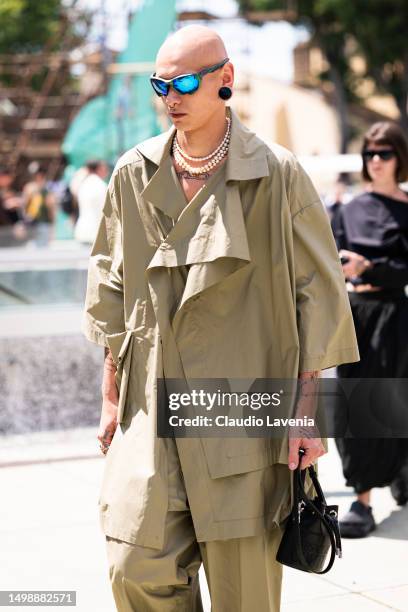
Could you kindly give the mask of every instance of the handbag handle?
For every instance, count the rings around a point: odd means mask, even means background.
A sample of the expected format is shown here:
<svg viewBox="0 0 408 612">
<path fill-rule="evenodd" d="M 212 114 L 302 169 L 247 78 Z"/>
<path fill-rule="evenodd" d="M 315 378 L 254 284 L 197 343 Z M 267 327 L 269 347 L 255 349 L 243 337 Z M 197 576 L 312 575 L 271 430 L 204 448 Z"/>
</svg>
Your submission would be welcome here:
<svg viewBox="0 0 408 612">
<path fill-rule="evenodd" d="M 305 454 L 305 450 L 301 448 L 299 451 L 299 462 L 294 474 L 294 509 L 297 513 L 296 521 L 298 536 L 298 554 L 304 565 L 312 572 L 318 574 L 326 574 L 332 567 L 337 553 L 340 558 L 342 555 L 340 532 L 337 525 L 327 519 L 324 513 L 319 510 L 315 503 L 307 497 L 304 488 L 305 477 L 306 471 L 300 469 L 301 458 Z M 318 515 L 328 534 L 331 545 L 331 554 L 326 568 L 318 572 L 312 569 L 304 556 L 301 544 L 300 524 L 301 504 L 302 502 L 313 510 Z M 327 503 L 315 471 L 313 467 L 309 465 L 308 470 L 319 501 L 324 509 L 327 505 Z"/>
</svg>

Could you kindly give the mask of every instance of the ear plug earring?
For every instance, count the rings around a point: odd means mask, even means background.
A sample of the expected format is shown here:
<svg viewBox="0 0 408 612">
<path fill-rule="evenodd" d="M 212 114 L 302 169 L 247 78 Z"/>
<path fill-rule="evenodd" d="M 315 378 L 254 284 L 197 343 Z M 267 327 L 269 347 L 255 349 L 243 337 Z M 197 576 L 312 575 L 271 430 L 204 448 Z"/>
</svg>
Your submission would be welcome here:
<svg viewBox="0 0 408 612">
<path fill-rule="evenodd" d="M 232 91 L 230 87 L 225 86 L 220 88 L 218 94 L 221 99 L 226 100 L 230 99 L 232 95 Z"/>
</svg>

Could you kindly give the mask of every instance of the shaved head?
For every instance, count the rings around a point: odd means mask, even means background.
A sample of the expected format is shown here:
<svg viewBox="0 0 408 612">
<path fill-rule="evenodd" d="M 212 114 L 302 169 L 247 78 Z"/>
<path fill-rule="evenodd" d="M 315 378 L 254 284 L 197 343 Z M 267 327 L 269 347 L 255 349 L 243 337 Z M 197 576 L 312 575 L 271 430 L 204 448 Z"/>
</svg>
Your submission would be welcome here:
<svg viewBox="0 0 408 612">
<path fill-rule="evenodd" d="M 199 25 L 191 25 L 182 28 L 170 36 L 163 44 L 158 53 L 156 63 L 158 75 L 163 76 L 162 71 L 164 69 L 168 70 L 172 66 L 177 66 L 177 69 L 198 70 L 202 68 L 219 62 L 228 57 L 224 43 L 219 35 L 214 31 L 207 27 Z"/>
<path fill-rule="evenodd" d="M 211 147 L 211 137 L 216 144 L 225 132 L 225 101 L 218 95 L 221 87 L 233 87 L 234 67 L 229 61 L 222 66 L 200 77 L 198 88 L 191 94 L 180 94 L 173 86 L 169 87 L 167 95 L 160 97 L 170 119 L 179 131 L 190 133 L 200 131 L 205 132 L 205 137 L 200 136 L 200 142 L 204 143 L 207 135 L 209 135 Z M 156 60 L 156 69 L 155 76 L 163 79 L 169 80 L 181 75 L 195 74 L 201 71 L 215 66 L 228 58 L 224 43 L 220 36 L 214 31 L 207 27 L 199 25 L 190 25 L 180 29 L 167 38 L 159 50 Z"/>
</svg>

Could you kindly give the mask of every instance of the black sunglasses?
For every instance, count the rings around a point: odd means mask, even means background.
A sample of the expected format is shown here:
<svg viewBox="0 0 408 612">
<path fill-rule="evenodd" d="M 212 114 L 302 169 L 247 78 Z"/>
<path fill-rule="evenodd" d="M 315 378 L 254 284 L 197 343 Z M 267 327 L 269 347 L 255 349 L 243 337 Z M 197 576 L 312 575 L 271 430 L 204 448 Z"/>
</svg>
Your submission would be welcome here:
<svg viewBox="0 0 408 612">
<path fill-rule="evenodd" d="M 225 65 L 230 60 L 226 57 L 223 61 L 202 70 L 196 73 L 183 74 L 170 79 L 164 79 L 156 76 L 155 73 L 150 76 L 150 82 L 156 94 L 161 97 L 163 96 L 167 96 L 171 85 L 177 93 L 182 95 L 187 94 L 192 94 L 197 91 L 201 83 L 202 77 L 219 69 Z"/>
<path fill-rule="evenodd" d="M 371 161 L 374 157 L 378 155 L 378 156 L 381 160 L 386 161 L 391 160 L 395 155 L 395 151 L 392 149 L 387 149 L 373 150 L 367 149 L 362 152 L 362 156 L 365 161 Z"/>
</svg>

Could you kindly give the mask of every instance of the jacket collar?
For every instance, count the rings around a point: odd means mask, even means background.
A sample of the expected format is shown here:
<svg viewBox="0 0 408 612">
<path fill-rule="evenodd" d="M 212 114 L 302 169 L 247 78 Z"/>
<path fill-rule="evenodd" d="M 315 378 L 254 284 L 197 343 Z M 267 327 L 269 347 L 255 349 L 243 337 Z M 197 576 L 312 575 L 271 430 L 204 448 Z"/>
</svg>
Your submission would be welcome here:
<svg viewBox="0 0 408 612">
<path fill-rule="evenodd" d="M 170 317 L 166 304 L 171 303 L 172 283 L 171 269 L 183 266 L 190 266 L 181 299 L 176 308 L 172 321 L 176 327 L 182 319 L 185 304 L 196 295 L 225 279 L 249 264 L 251 260 L 239 188 L 237 181 L 261 178 L 269 174 L 266 145 L 240 123 L 237 117 L 232 113 L 230 152 L 225 167 L 221 168 L 218 177 L 214 175 L 203 189 L 187 204 L 173 167 L 170 151 L 174 128 L 165 133 L 140 145 L 138 150 L 158 167 L 141 193 L 140 214 L 146 225 L 147 234 L 152 231 L 151 241 L 157 248 L 146 270 L 152 298 L 162 333 L 167 329 L 164 321 Z M 156 215 L 159 208 L 167 217 Z M 152 215 L 156 220 L 152 227 L 150 221 Z M 173 226 L 169 222 L 169 217 L 173 219 Z"/>
<path fill-rule="evenodd" d="M 231 138 L 228 157 L 226 164 L 226 181 L 235 180 L 245 180 L 258 179 L 269 175 L 269 170 L 267 160 L 268 146 L 252 132 L 242 124 L 235 112 L 228 107 L 228 112 L 231 117 Z M 153 162 L 159 168 L 170 154 L 171 145 L 175 131 L 174 125 L 168 131 L 145 141 L 137 146 L 138 151 L 146 158 Z M 154 181 L 154 174 L 151 180 Z"/>
</svg>

